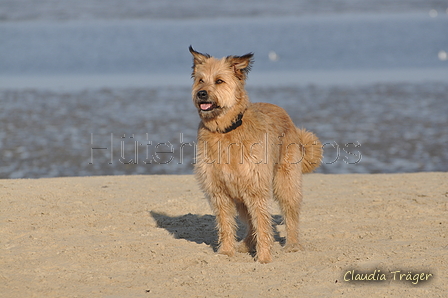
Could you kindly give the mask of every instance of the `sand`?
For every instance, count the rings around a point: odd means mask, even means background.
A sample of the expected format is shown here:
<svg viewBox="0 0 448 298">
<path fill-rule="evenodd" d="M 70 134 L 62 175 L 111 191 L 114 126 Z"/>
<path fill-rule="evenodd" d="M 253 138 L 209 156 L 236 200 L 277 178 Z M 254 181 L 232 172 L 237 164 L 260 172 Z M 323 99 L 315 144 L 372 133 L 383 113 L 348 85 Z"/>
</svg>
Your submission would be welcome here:
<svg viewBox="0 0 448 298">
<path fill-rule="evenodd" d="M 389 297 L 444 297 L 448 290 L 448 173 L 416 173 L 412 174 L 337 175 L 311 174 L 304 177 L 304 196 L 300 232 L 303 251 L 292 253 L 282 252 L 284 230 L 277 206 L 273 203 L 275 242 L 272 263 L 264 265 L 256 263 L 251 255 L 239 253 L 233 258 L 216 254 L 216 234 L 214 230 L 214 217 L 208 204 L 191 175 L 175 176 L 115 176 L 6 180 L 0 180 L 0 297 L 340 297 L 360 297 L 364 296 Z M 362 281 L 353 280 L 363 276 L 372 280 Z"/>
</svg>

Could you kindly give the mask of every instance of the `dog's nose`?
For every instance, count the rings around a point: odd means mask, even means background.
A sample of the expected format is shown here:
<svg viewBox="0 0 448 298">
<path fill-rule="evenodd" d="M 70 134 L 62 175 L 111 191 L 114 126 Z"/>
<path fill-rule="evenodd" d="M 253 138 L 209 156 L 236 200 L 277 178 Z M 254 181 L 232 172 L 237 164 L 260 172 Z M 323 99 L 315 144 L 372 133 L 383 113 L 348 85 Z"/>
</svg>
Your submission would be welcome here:
<svg viewBox="0 0 448 298">
<path fill-rule="evenodd" d="M 200 90 L 199 92 L 198 90 L 197 96 L 199 99 L 204 100 L 208 99 L 208 94 L 206 90 Z"/>
</svg>

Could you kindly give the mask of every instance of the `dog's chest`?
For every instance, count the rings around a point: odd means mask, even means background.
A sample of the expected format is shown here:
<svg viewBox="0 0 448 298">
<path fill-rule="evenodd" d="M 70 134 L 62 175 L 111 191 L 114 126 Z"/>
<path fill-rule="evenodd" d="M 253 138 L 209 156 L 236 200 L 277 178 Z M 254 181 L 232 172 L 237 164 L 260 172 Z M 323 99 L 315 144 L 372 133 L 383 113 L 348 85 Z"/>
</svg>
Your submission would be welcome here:
<svg viewBox="0 0 448 298">
<path fill-rule="evenodd" d="M 206 134 L 199 137 L 197 146 L 198 154 L 198 165 L 209 166 L 214 169 L 220 171 L 243 171 L 249 168 L 253 165 L 267 164 L 272 153 L 277 149 L 268 141 L 268 134 L 262 134 L 256 137 L 252 136 L 233 134 L 229 135 L 215 134 Z"/>
<path fill-rule="evenodd" d="M 199 180 L 205 189 L 209 189 L 212 192 L 220 189 L 224 190 L 236 199 L 241 198 L 249 185 L 256 187 L 260 187 L 271 180 L 274 164 L 271 153 L 276 150 L 276 146 L 268 146 L 268 136 L 264 134 L 256 137 L 245 135 L 245 138 L 240 137 L 236 134 L 231 135 L 207 134 L 199 134 L 197 147 L 198 153 L 198 159 L 195 165 Z"/>
</svg>

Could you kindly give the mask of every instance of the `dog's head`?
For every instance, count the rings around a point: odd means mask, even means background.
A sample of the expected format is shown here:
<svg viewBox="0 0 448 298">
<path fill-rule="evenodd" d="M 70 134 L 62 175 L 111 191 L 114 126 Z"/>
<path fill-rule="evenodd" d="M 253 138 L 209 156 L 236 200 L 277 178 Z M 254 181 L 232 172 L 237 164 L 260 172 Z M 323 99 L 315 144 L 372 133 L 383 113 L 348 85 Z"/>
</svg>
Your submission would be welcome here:
<svg viewBox="0 0 448 298">
<path fill-rule="evenodd" d="M 236 106 L 240 101 L 246 98 L 244 87 L 246 78 L 251 67 L 253 54 L 251 53 L 241 56 L 228 56 L 221 59 L 217 59 L 207 54 L 203 54 L 196 51 L 190 46 L 190 51 L 193 56 L 193 68 L 192 77 L 194 80 L 192 91 L 192 98 L 201 118 L 206 119 L 211 119 L 217 117 Z"/>
</svg>

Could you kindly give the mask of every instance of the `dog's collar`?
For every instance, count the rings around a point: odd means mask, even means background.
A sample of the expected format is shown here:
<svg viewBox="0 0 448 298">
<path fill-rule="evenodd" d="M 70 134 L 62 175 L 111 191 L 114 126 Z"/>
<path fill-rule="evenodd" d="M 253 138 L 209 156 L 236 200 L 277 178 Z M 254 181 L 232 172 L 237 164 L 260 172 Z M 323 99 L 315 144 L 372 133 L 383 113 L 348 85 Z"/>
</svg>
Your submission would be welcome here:
<svg viewBox="0 0 448 298">
<path fill-rule="evenodd" d="M 231 126 L 227 127 L 223 132 L 223 133 L 227 133 L 237 128 L 242 125 L 242 121 L 243 113 L 240 113 L 235 120 L 236 121 L 233 121 Z"/>
</svg>

